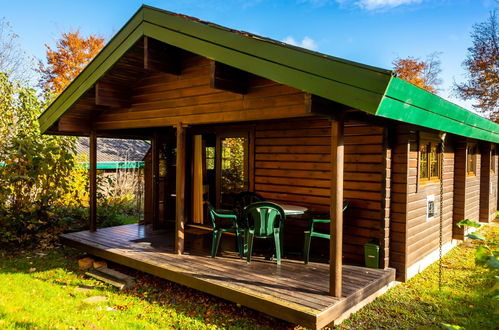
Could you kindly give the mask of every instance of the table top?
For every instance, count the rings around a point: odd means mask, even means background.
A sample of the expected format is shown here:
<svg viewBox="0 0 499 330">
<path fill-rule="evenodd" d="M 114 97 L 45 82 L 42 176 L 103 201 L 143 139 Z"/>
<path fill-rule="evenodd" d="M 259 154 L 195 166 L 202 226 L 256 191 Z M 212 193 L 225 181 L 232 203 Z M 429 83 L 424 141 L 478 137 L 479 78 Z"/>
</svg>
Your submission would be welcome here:
<svg viewBox="0 0 499 330">
<path fill-rule="evenodd" d="M 305 213 L 308 209 L 305 207 L 295 205 L 281 204 L 280 205 L 283 209 L 286 215 L 300 215 Z"/>
</svg>

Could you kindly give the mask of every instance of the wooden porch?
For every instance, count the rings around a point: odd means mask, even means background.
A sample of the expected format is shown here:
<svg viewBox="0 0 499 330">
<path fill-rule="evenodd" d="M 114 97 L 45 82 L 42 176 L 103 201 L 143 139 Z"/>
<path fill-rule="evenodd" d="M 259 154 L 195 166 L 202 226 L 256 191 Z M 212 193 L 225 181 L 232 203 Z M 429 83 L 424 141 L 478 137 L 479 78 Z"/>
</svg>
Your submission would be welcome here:
<svg viewBox="0 0 499 330">
<path fill-rule="evenodd" d="M 330 271 L 329 264 L 319 263 L 310 263 L 305 266 L 301 260 L 284 259 L 280 266 L 262 257 L 257 257 L 249 264 L 237 257 L 231 237 L 223 236 L 220 256 L 214 259 L 209 257 L 210 232 L 196 228 L 186 228 L 185 252 L 181 255 L 174 253 L 174 231 L 153 231 L 142 225 L 133 224 L 102 229 L 95 232 L 84 231 L 66 234 L 61 236 L 63 243 L 103 258 L 222 298 L 248 307 L 290 322 L 312 328 L 321 328 L 342 317 L 362 305 L 364 301 L 370 301 L 391 282 L 395 280 L 395 269 L 371 269 L 357 266 L 343 265 L 342 281 L 342 298 L 335 298 L 329 294 L 329 281 Z"/>
</svg>

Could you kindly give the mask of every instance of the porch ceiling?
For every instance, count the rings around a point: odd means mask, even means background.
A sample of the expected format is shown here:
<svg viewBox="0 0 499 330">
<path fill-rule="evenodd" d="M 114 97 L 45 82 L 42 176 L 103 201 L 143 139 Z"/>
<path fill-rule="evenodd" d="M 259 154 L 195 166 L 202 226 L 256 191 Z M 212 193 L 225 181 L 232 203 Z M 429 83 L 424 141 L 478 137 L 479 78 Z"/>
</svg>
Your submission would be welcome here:
<svg viewBox="0 0 499 330">
<path fill-rule="evenodd" d="M 138 41 L 145 36 L 233 67 L 324 98 L 371 114 L 468 137 L 499 143 L 499 126 L 469 111 L 397 78 L 389 71 L 325 55 L 247 33 L 233 30 L 192 18 L 146 6 L 142 6 L 139 10 L 98 55 L 39 118 L 42 131 L 48 133 L 55 123 L 67 112 L 84 121 L 105 108 L 95 105 L 94 87 L 96 83 L 106 84 L 106 79 L 121 86 L 123 82 L 132 83 L 143 75 L 141 51 Z"/>
</svg>

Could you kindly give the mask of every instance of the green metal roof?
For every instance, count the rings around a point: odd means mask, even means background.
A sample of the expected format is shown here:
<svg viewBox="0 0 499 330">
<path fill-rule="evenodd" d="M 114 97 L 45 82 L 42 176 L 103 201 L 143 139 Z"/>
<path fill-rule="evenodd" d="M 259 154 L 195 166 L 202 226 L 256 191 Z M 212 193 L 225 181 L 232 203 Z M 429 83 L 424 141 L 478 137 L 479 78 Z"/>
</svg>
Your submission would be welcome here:
<svg viewBox="0 0 499 330">
<path fill-rule="evenodd" d="M 361 64 L 303 49 L 241 31 L 237 31 L 188 17 L 143 5 L 137 12 L 96 57 L 49 107 L 39 118 L 41 128 L 44 133 L 60 117 L 117 62 L 119 58 L 143 36 L 147 36 L 211 59 L 301 90 L 345 105 L 375 115 L 473 138 L 499 143 L 499 125 L 485 119 L 467 110 L 395 77 L 391 71 Z"/>
<path fill-rule="evenodd" d="M 142 161 L 124 161 L 120 162 L 97 162 L 96 168 L 99 170 L 112 169 L 110 170 L 123 169 L 144 168 L 144 162 Z M 82 164 L 85 168 L 89 169 L 91 165 L 87 162 L 83 162 Z"/>
</svg>

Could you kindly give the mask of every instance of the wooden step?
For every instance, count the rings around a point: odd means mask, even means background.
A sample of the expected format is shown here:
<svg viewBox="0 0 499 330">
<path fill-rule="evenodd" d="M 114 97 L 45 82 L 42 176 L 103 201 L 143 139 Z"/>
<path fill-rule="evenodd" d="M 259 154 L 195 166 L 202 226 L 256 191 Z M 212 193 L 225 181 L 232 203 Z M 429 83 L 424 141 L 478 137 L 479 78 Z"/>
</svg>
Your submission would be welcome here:
<svg viewBox="0 0 499 330">
<path fill-rule="evenodd" d="M 130 289 L 134 287 L 136 283 L 136 279 L 133 277 L 109 268 L 105 267 L 98 267 L 100 268 L 91 269 L 86 272 L 86 275 L 92 277 L 109 284 L 113 285 L 121 290 Z"/>
</svg>

